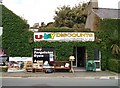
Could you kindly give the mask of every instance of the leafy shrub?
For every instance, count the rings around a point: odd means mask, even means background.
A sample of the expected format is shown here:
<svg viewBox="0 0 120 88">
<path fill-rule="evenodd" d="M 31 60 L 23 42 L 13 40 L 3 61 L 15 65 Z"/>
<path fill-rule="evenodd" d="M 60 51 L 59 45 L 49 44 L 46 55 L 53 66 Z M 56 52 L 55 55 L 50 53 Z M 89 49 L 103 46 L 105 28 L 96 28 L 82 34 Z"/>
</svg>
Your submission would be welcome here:
<svg viewBox="0 0 120 88">
<path fill-rule="evenodd" d="M 115 72 L 120 73 L 120 64 L 119 66 L 120 60 L 114 59 L 109 59 L 108 62 L 108 70 L 114 71 Z"/>
</svg>

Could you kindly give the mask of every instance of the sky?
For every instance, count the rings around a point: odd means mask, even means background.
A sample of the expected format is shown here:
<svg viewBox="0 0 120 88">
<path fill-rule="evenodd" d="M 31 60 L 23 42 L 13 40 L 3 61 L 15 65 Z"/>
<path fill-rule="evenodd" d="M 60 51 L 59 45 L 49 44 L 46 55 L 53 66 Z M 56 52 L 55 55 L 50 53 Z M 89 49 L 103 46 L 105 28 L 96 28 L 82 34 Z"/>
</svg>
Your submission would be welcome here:
<svg viewBox="0 0 120 88">
<path fill-rule="evenodd" d="M 16 14 L 26 19 L 27 21 L 28 19 L 28 24 L 30 24 L 30 26 L 33 26 L 34 23 L 39 23 L 40 25 L 42 21 L 43 22 L 46 24 L 49 22 L 53 22 L 54 21 L 53 18 L 55 15 L 55 10 L 57 10 L 57 7 L 62 7 L 60 6 L 68 5 L 72 7 L 79 4 L 80 3 L 84 2 L 88 2 L 90 0 L 3 0 L 3 4 L 8 8 L 11 10 Z M 120 1 L 120 0 L 98 0 L 99 3 L 98 4 L 99 7 L 102 8 L 118 8 L 118 1 Z"/>
</svg>

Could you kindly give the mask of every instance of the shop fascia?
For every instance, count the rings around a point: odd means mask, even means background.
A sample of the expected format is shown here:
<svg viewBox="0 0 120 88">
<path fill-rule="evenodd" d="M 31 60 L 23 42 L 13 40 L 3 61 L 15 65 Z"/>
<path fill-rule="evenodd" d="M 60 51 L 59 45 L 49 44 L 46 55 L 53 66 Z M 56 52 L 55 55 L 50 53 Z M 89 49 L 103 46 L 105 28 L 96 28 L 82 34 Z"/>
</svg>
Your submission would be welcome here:
<svg viewBox="0 0 120 88">
<path fill-rule="evenodd" d="M 34 34 L 34 41 L 48 40 L 57 41 L 67 41 L 65 40 L 74 41 L 94 41 L 94 33 L 90 32 L 37 32 L 35 33 Z"/>
</svg>

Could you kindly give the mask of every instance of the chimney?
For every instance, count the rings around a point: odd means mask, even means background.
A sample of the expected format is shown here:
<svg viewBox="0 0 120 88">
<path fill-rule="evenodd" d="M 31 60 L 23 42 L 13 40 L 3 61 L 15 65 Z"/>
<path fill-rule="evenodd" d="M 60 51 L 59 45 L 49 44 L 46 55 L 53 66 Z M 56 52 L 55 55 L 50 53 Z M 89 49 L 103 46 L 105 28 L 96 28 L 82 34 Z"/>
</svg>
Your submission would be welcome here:
<svg viewBox="0 0 120 88">
<path fill-rule="evenodd" d="M 93 8 L 98 8 L 98 0 L 90 0 L 91 6 Z"/>
<path fill-rule="evenodd" d="M 90 14 L 93 8 L 98 8 L 98 0 L 90 0 L 90 2 L 88 4 L 86 11 L 89 15 Z"/>
</svg>

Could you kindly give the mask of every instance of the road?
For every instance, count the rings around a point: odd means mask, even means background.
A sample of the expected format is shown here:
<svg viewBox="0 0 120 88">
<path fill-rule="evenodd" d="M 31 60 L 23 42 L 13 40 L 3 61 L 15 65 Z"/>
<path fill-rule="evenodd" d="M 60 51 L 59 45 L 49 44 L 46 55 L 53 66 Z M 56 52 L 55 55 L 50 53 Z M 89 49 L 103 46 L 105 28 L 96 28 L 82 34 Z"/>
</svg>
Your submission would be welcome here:
<svg viewBox="0 0 120 88">
<path fill-rule="evenodd" d="M 3 78 L 2 81 L 2 85 L 5 86 L 118 86 L 118 80 L 116 79 L 88 79 L 72 78 L 68 78 L 62 77 L 64 78 Z"/>
</svg>

